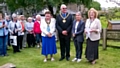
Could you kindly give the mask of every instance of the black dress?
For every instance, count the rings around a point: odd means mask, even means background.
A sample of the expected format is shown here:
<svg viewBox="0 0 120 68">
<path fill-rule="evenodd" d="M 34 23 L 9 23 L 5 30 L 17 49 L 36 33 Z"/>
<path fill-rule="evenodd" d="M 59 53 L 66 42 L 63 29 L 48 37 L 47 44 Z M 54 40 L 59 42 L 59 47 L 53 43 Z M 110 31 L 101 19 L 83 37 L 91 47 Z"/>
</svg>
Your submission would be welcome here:
<svg viewBox="0 0 120 68">
<path fill-rule="evenodd" d="M 95 60 L 99 58 L 98 56 L 98 52 L 99 40 L 93 41 L 92 41 L 88 38 L 86 43 L 87 43 L 85 54 L 85 56 L 87 59 L 87 60 L 91 61 Z"/>
</svg>

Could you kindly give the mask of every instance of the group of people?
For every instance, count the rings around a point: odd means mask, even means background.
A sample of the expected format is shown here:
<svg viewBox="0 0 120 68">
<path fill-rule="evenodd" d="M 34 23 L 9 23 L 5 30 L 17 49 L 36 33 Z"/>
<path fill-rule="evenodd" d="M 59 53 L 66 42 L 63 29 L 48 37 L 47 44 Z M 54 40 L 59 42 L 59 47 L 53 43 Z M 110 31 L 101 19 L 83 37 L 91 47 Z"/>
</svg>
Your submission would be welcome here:
<svg viewBox="0 0 120 68">
<path fill-rule="evenodd" d="M 6 15 L 4 20 L 4 18 L 3 16 L 4 16 L 1 12 L 0 15 L 0 43 L 1 41 L 0 46 L 0 56 L 8 56 L 7 51 L 5 51 L 9 48 L 8 47 L 7 45 L 11 46 L 12 44 L 13 49 L 13 53 L 21 52 L 21 48 L 22 49 L 27 47 L 26 44 L 27 46 L 28 44 L 28 48 L 33 47 L 35 47 L 36 43 L 38 45 L 36 46 L 37 48 L 41 47 L 41 34 L 40 23 L 41 17 L 40 15 L 36 15 L 35 21 L 33 17 L 28 17 L 26 20 L 24 15 L 18 15 L 14 13 L 13 13 L 11 17 L 13 18 L 10 18 L 10 16 Z"/>
<path fill-rule="evenodd" d="M 53 19 L 50 11 L 46 11 L 45 14 L 45 18 L 43 19 L 42 20 L 40 15 L 38 15 L 37 14 L 36 19 L 34 23 L 33 23 L 32 19 L 33 21 L 32 17 L 28 17 L 28 19 L 27 23 L 23 24 L 19 23 L 21 22 L 17 20 L 16 15 L 12 15 L 12 20 L 9 24 L 7 28 L 6 24 L 3 24 L 2 17 L 1 13 L 0 15 L 0 41 L 5 43 L 0 44 L 0 55 L 6 55 L 7 53 L 8 52 L 4 51 L 6 48 L 6 41 L 7 37 L 4 33 L 4 29 L 9 31 L 10 33 L 10 35 L 16 35 L 17 37 L 17 46 L 14 46 L 13 44 L 13 48 L 14 52 L 20 52 L 19 48 L 21 48 L 23 36 L 25 34 L 24 31 L 25 30 L 27 35 L 27 39 L 28 47 L 34 46 L 36 45 L 35 38 L 36 36 L 37 43 L 38 45 L 42 45 L 42 47 L 41 54 L 45 56 L 44 62 L 47 62 L 48 60 L 48 55 L 50 55 L 51 59 L 51 61 L 53 61 L 55 60 L 53 56 L 53 54 L 55 54 L 57 53 L 57 49 L 56 45 L 55 36 L 56 30 L 57 30 L 59 38 L 60 44 L 60 52 L 61 56 L 59 60 L 60 61 L 64 60 L 66 58 L 67 61 L 71 60 L 70 59 L 70 45 L 71 37 L 72 37 L 74 42 L 75 48 L 75 53 L 76 51 L 75 58 L 71 61 L 76 62 L 74 61 L 79 62 L 82 60 L 82 53 L 84 38 L 84 33 L 86 36 L 86 45 L 85 56 L 88 61 L 93 64 L 95 64 L 97 59 L 99 58 L 98 48 L 99 44 L 101 29 L 101 23 L 99 19 L 97 18 L 98 14 L 97 10 L 96 10 L 93 8 L 91 8 L 88 12 L 88 18 L 85 23 L 82 19 L 82 17 L 81 12 L 77 12 L 75 15 L 75 19 L 71 14 L 67 12 L 67 6 L 63 4 L 62 4 L 60 8 L 60 12 L 56 17 L 56 19 Z M 39 43 L 42 42 L 42 44 Z M 1 50 L 4 49 L 3 51 Z M 23 29 L 24 28 L 26 29 Z"/>
</svg>

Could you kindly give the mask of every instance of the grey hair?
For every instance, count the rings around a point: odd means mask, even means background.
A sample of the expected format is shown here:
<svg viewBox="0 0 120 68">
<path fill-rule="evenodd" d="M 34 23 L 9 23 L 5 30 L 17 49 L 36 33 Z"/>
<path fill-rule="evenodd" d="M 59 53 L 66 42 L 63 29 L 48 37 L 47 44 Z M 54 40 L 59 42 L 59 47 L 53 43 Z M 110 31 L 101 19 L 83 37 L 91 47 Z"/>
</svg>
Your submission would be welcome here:
<svg viewBox="0 0 120 68">
<path fill-rule="evenodd" d="M 41 19 L 41 15 L 37 14 L 39 15 L 36 15 L 36 18 L 40 17 Z"/>
<path fill-rule="evenodd" d="M 62 4 L 60 8 L 61 10 L 62 8 L 63 7 L 68 7 L 64 4 Z"/>
<path fill-rule="evenodd" d="M 80 11 L 79 11 L 75 13 L 78 14 L 81 16 L 82 15 Z"/>
</svg>

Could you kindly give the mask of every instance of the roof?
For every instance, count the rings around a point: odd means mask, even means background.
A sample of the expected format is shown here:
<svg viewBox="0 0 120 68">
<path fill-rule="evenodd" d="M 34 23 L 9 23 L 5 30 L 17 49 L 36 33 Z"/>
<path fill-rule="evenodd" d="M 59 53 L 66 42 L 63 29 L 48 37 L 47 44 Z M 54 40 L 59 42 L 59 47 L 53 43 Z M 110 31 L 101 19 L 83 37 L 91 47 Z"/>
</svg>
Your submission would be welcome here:
<svg viewBox="0 0 120 68">
<path fill-rule="evenodd" d="M 108 22 L 112 23 L 110 24 L 120 24 L 120 20 L 112 20 Z"/>
</svg>

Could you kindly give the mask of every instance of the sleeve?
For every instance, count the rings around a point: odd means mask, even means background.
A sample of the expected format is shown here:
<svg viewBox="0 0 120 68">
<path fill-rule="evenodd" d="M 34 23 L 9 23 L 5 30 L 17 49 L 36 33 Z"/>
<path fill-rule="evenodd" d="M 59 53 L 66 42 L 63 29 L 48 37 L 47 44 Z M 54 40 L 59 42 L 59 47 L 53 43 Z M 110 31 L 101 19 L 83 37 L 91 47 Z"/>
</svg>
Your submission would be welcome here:
<svg viewBox="0 0 120 68">
<path fill-rule="evenodd" d="M 46 28 L 44 22 L 41 21 L 41 25 L 40 26 L 42 33 L 44 33 L 46 36 L 49 32 L 46 31 Z"/>
<path fill-rule="evenodd" d="M 97 23 L 97 32 L 99 32 L 100 33 L 102 28 L 100 20 L 98 20 Z"/>
<path fill-rule="evenodd" d="M 58 32 L 62 33 L 63 30 L 62 29 L 59 24 L 59 17 L 57 15 L 56 20 L 56 27 L 58 31 Z"/>
<path fill-rule="evenodd" d="M 71 33 L 71 29 L 73 24 L 73 16 L 71 15 L 70 21 L 71 19 L 69 27 L 67 29 L 68 34 L 70 31 Z"/>
<path fill-rule="evenodd" d="M 28 31 L 27 27 L 27 23 L 25 23 L 25 30 Z"/>
<path fill-rule="evenodd" d="M 22 29 L 22 25 L 19 21 L 19 26 L 18 30 L 21 31 Z"/>
<path fill-rule="evenodd" d="M 73 23 L 72 30 L 72 34 L 73 34 L 75 29 L 74 30 L 74 25 Z M 74 23 L 76 22 L 72 22 Z"/>
<path fill-rule="evenodd" d="M 50 31 L 50 32 L 52 35 L 55 31 L 55 20 L 53 20 Z"/>
<path fill-rule="evenodd" d="M 82 22 L 81 28 L 82 29 L 75 34 L 77 35 L 81 34 L 79 35 L 83 34 L 85 28 L 85 24 L 86 23 Z"/>
<path fill-rule="evenodd" d="M 11 23 L 12 25 L 11 21 L 8 25 L 8 30 L 11 34 L 13 31 L 11 29 Z"/>
</svg>

